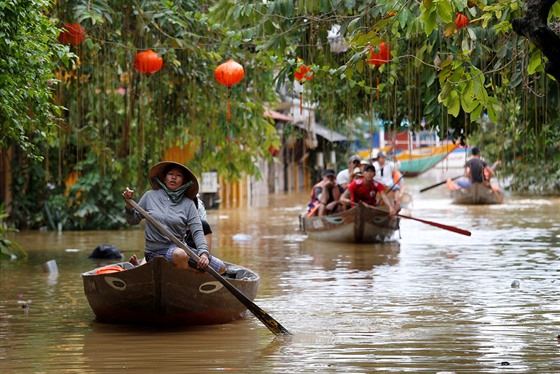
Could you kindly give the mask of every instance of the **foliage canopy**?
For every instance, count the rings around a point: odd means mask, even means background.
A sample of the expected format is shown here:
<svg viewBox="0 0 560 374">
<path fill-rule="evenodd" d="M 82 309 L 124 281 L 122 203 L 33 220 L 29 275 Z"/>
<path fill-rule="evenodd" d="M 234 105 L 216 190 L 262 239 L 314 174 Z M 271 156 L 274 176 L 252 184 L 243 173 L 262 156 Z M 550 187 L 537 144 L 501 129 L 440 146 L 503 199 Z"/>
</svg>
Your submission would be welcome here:
<svg viewBox="0 0 560 374">
<path fill-rule="evenodd" d="M 56 195 L 70 198 L 75 227 L 86 228 L 105 223 L 118 226 L 120 222 L 91 218 L 102 210 L 104 216 L 115 213 L 108 207 L 124 184 L 141 191 L 147 187 L 146 171 L 172 149 L 181 151 L 196 174 L 214 168 L 227 179 L 236 179 L 244 173 L 257 174 L 256 159 L 268 156 L 268 147 L 281 145 L 272 121 L 263 116 L 264 110 L 292 96 L 294 72 L 302 62 L 311 67 L 316 77 L 302 88 L 315 106 L 318 119 L 330 128 L 342 131 L 357 117 L 383 121 L 388 130 L 422 130 L 424 122 L 443 137 L 467 142 L 470 135 L 481 132 L 477 139 L 493 144 L 488 156 L 502 158 L 509 173 L 520 175 L 519 156 L 525 165 L 539 165 L 558 170 L 558 137 L 559 89 L 552 77 L 544 73 L 546 57 L 526 39 L 512 31 L 512 20 L 522 17 L 527 10 L 524 1 L 458 0 L 391 1 L 387 0 L 307 0 L 243 1 L 147 0 L 135 3 L 112 0 L 71 0 L 52 2 L 44 0 L 0 0 L 0 47 L 5 56 L 0 63 L 0 114 L 2 150 L 14 141 L 19 145 L 14 158 L 18 173 L 14 187 L 33 196 L 44 196 L 53 207 L 62 205 Z M 231 58 L 245 66 L 245 79 L 228 90 L 213 79 L 214 68 Z M 164 68 L 149 77 L 133 69 L 134 55 L 149 48 L 164 58 Z M 64 46 L 57 41 L 60 26 L 65 22 L 79 23 L 88 31 L 84 43 Z M 383 42 L 390 46 L 392 58 L 388 63 L 375 68 L 366 63 L 370 53 Z M 33 227 L 33 205 L 23 197 L 13 204 Z M 559 30 L 560 3 L 556 2 L 547 17 L 552 30 Z M 454 21 L 459 12 L 468 18 L 468 26 L 459 28 Z M 30 155 L 47 160 L 38 169 L 34 161 L 24 160 Z M 84 200 L 84 194 L 101 189 L 106 193 Z M 74 172 L 82 178 L 72 186 L 67 183 Z M 232 118 L 227 120 L 226 101 L 231 100 Z"/>
</svg>

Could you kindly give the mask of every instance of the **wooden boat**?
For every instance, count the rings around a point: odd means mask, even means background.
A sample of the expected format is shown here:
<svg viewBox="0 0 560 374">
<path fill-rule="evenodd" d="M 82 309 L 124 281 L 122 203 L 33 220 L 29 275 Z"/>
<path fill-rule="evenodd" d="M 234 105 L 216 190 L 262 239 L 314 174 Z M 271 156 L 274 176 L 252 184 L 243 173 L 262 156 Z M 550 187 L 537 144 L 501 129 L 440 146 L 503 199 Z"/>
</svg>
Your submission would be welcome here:
<svg viewBox="0 0 560 374">
<path fill-rule="evenodd" d="M 445 160 L 460 144 L 449 144 L 438 146 L 424 146 L 411 149 L 401 149 L 394 147 L 385 147 L 381 149 L 383 151 L 388 155 L 390 159 L 396 158 L 400 164 L 400 172 L 407 177 L 415 177 L 425 172 Z M 365 159 L 370 159 L 369 151 L 360 151 L 358 154 Z"/>
<path fill-rule="evenodd" d="M 480 183 L 474 183 L 467 187 L 461 187 L 451 180 L 447 180 L 447 184 L 453 203 L 458 204 L 476 205 L 479 204 L 499 204 L 503 203 L 503 193 L 498 186 L 494 186 L 488 187 Z"/>
<path fill-rule="evenodd" d="M 364 243 L 383 242 L 392 240 L 399 229 L 399 217 L 391 218 L 386 213 L 380 212 L 380 208 L 372 208 L 361 203 L 356 206 L 348 210 L 325 216 L 316 216 L 308 217 L 304 214 L 301 218 L 302 229 L 307 234 L 310 239 L 335 242 Z"/>
<path fill-rule="evenodd" d="M 417 176 L 432 168 L 447 157 L 451 152 L 459 146 L 459 144 L 447 144 L 440 146 L 430 146 L 417 148 L 410 150 L 392 150 L 389 155 L 394 154 L 400 163 L 400 171 L 407 177 L 412 177 Z"/>
<path fill-rule="evenodd" d="M 106 273 L 102 267 L 82 274 L 85 294 L 97 320 L 102 322 L 152 325 L 191 325 L 222 324 L 244 317 L 248 309 L 218 281 L 209 274 L 193 270 L 179 269 L 163 258 L 159 257 L 143 265 L 135 267 L 129 263 L 119 264 L 128 270 Z M 252 301 L 256 296 L 260 277 L 250 270 L 236 265 L 228 264 L 227 280 Z"/>
</svg>

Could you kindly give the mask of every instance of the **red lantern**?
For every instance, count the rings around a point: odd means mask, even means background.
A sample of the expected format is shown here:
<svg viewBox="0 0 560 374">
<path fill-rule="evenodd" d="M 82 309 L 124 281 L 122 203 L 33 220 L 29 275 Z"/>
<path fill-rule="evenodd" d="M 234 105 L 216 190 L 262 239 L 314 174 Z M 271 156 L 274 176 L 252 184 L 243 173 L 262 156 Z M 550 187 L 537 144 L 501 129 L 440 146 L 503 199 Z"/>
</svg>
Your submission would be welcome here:
<svg viewBox="0 0 560 374">
<path fill-rule="evenodd" d="M 313 79 L 314 77 L 314 73 L 311 68 L 302 63 L 302 64 L 298 66 L 298 67 L 294 73 L 294 78 L 303 86 L 304 83 Z M 300 98 L 300 114 L 302 114 L 302 101 L 303 87 L 302 90 L 299 94 Z M 298 58 L 298 61 L 301 62 L 302 60 Z"/>
<path fill-rule="evenodd" d="M 294 74 L 295 79 L 299 81 L 302 84 L 307 81 L 311 81 L 314 77 L 314 73 L 311 68 L 307 66 L 304 63 L 297 68 L 295 73 Z"/>
<path fill-rule="evenodd" d="M 469 23 L 469 22 L 466 16 L 460 13 L 457 13 L 457 17 L 454 22 L 457 27 L 457 29 L 460 29 L 466 27 Z"/>
<path fill-rule="evenodd" d="M 276 157 L 279 153 L 279 149 L 276 148 L 272 145 L 270 145 L 269 150 L 269 154 L 270 152 L 271 156 Z"/>
<path fill-rule="evenodd" d="M 372 64 L 378 67 L 385 64 L 392 59 L 392 55 L 390 53 L 390 47 L 383 42 L 379 46 L 379 52 L 376 54 L 374 49 L 370 44 L 369 48 L 371 52 L 370 57 L 371 58 L 366 61 L 370 64 Z"/>
<path fill-rule="evenodd" d="M 370 57 L 367 61 L 367 63 L 374 65 L 378 67 L 383 65 L 387 63 L 388 61 L 392 59 L 392 55 L 390 53 L 390 47 L 383 42 L 379 46 L 379 52 L 375 53 L 374 49 L 370 44 L 369 48 L 371 52 Z M 376 78 L 376 96 L 378 101 L 380 94 L 378 88 L 380 81 L 379 75 Z"/>
<path fill-rule="evenodd" d="M 149 76 L 154 73 L 158 71 L 162 68 L 163 64 L 163 58 L 158 56 L 158 54 L 152 50 L 148 50 L 141 52 L 137 53 L 134 60 L 134 65 L 137 70 Z"/>
<path fill-rule="evenodd" d="M 231 118 L 230 93 L 230 87 L 238 83 L 243 79 L 244 75 L 244 69 L 242 65 L 236 62 L 232 58 L 216 68 L 214 75 L 216 80 L 223 85 L 227 86 L 228 90 L 227 117 L 229 121 Z"/>
<path fill-rule="evenodd" d="M 86 35 L 86 31 L 84 27 L 77 23 L 75 24 L 65 23 L 62 27 L 63 31 L 59 34 L 59 41 L 65 44 L 77 45 L 81 43 L 85 40 Z"/>
</svg>

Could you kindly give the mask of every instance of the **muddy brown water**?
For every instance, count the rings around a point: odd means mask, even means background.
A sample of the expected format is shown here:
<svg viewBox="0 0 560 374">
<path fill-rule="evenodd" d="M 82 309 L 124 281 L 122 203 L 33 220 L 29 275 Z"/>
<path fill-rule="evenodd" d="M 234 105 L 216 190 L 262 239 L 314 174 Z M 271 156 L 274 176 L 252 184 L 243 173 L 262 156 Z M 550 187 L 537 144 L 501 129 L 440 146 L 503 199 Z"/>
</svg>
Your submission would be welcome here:
<svg viewBox="0 0 560 374">
<path fill-rule="evenodd" d="M 10 236 L 30 252 L 27 261 L 0 261 L 0 373 L 194 373 L 226 371 L 264 373 L 386 373 L 397 372 L 424 373 L 560 373 L 560 199 L 506 195 L 506 204 L 486 207 L 452 205 L 443 187 L 420 194 L 419 189 L 438 181 L 431 176 L 406 180 L 414 200 L 410 211 L 417 217 L 470 230 L 471 238 L 411 220 L 401 219 L 401 238 L 391 243 L 360 245 L 310 241 L 299 230 L 298 215 L 307 205 L 308 194 L 275 195 L 261 200 L 251 208 L 207 211 L 214 231 L 214 253 L 225 260 L 251 268 L 262 276 L 256 303 L 286 327 L 293 335 L 275 338 L 254 316 L 224 325 L 169 329 L 131 327 L 97 323 L 85 297 L 80 274 L 98 265 L 87 257 L 98 244 L 105 243 L 119 247 L 127 257 L 143 252 L 142 230 L 71 232 L 23 232 Z M 44 262 L 55 259 L 59 272 L 57 277 L 43 271 Z M 21 301 L 28 302 L 28 308 L 22 308 Z"/>
</svg>

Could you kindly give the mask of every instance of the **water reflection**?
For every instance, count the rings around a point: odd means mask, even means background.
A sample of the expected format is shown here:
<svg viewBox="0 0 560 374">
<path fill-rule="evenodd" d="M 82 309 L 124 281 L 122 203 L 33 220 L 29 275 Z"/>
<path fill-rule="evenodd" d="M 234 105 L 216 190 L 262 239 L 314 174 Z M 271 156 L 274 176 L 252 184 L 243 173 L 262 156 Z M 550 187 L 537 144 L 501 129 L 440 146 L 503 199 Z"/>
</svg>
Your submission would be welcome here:
<svg viewBox="0 0 560 374">
<path fill-rule="evenodd" d="M 267 354 L 272 354 L 277 343 L 265 336 L 259 334 L 259 327 L 243 321 L 220 326 L 212 326 L 169 329 L 131 328 L 94 323 L 84 338 L 83 355 L 86 366 L 94 372 L 104 372 L 109 373 L 124 369 L 147 373 L 152 372 L 172 373 L 189 372 L 200 372 L 210 367 L 220 371 L 237 371 L 251 366 L 263 351 Z"/>
<path fill-rule="evenodd" d="M 374 267 L 386 265 L 390 266 L 399 263 L 400 243 L 396 242 L 368 244 L 333 243 L 310 240 L 307 240 L 302 243 L 302 251 L 309 260 L 310 265 L 314 267 L 321 266 L 324 270 L 347 269 L 353 269 L 361 271 L 372 271 Z"/>
</svg>

